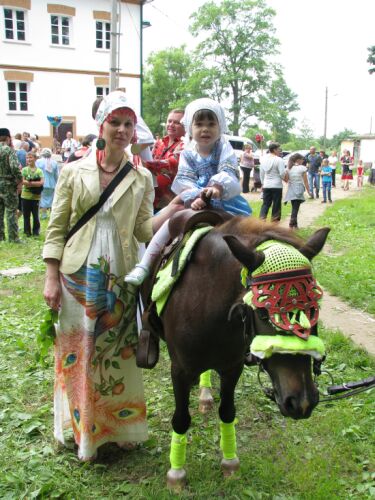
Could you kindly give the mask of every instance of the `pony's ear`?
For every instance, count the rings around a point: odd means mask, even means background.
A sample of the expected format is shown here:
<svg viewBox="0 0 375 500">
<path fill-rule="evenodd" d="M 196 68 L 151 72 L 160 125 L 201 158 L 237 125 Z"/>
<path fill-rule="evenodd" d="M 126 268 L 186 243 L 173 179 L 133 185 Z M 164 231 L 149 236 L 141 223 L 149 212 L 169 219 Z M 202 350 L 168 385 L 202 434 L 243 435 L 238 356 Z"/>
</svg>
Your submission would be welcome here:
<svg viewBox="0 0 375 500">
<path fill-rule="evenodd" d="M 223 238 L 227 244 L 233 254 L 249 271 L 251 273 L 262 264 L 265 258 L 264 253 L 251 250 L 248 249 L 245 245 L 241 243 L 237 237 L 230 235 L 224 235 Z"/>
<path fill-rule="evenodd" d="M 312 260 L 322 249 L 326 241 L 328 234 L 330 230 L 329 226 L 318 230 L 310 237 L 303 247 L 299 249 L 302 254 L 310 260 Z"/>
</svg>

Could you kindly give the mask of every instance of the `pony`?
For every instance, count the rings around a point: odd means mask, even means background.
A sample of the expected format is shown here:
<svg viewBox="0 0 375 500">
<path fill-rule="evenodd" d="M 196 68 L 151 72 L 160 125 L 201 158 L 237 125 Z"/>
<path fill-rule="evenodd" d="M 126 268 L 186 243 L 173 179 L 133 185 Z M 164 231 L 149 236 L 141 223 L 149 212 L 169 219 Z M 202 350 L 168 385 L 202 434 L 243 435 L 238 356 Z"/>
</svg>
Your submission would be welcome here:
<svg viewBox="0 0 375 500">
<path fill-rule="evenodd" d="M 188 265 L 174 287 L 160 317 L 171 362 L 171 375 L 176 407 L 172 419 L 172 436 L 170 456 L 171 467 L 167 475 L 167 487 L 176 490 L 182 488 L 186 480 L 186 434 L 191 422 L 189 410 L 189 397 L 191 389 L 198 382 L 200 375 L 208 370 L 216 370 L 220 379 L 220 402 L 219 409 L 223 475 L 231 475 L 240 467 L 236 451 L 234 390 L 243 370 L 245 356 L 256 339 L 261 339 L 254 348 L 256 356 L 264 357 L 260 362 L 271 379 L 274 398 L 282 414 L 297 419 L 308 418 L 319 401 L 319 395 L 313 376 L 310 339 L 322 342 L 317 337 L 318 302 L 321 290 L 312 277 L 310 260 L 323 248 L 330 228 L 323 228 L 315 232 L 306 243 L 293 232 L 272 223 L 237 216 L 215 227 L 202 237 L 193 251 Z M 279 338 L 284 334 L 288 341 L 306 345 L 306 349 L 289 347 L 285 350 L 274 348 L 271 356 L 262 345 L 266 339 Z M 273 264 L 269 248 L 289 252 L 285 261 L 289 261 L 291 252 L 297 260 L 297 272 L 283 262 L 284 257 L 276 257 L 277 265 Z M 276 300 L 275 289 L 283 298 L 285 307 L 273 309 Z M 252 285 L 252 301 L 258 303 L 256 307 L 243 302 Z M 256 272 L 266 269 L 271 261 L 271 272 Z M 269 284 L 266 279 L 269 274 L 276 285 Z M 254 274 L 261 283 L 260 288 L 255 285 Z M 302 300 L 302 308 L 290 310 Z M 307 279 L 302 287 L 300 280 Z M 294 285 L 287 285 L 291 278 Z M 283 285 L 276 284 L 281 278 Z M 262 293 L 267 300 L 262 302 Z M 288 303 L 284 300 L 289 295 Z"/>
</svg>

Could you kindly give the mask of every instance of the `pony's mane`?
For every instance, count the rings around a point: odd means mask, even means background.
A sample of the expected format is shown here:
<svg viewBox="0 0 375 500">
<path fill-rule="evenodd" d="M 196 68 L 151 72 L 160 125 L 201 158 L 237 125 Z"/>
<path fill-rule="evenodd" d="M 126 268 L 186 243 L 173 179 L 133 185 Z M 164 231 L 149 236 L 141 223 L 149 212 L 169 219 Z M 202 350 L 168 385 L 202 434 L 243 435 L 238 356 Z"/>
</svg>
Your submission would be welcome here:
<svg viewBox="0 0 375 500">
<path fill-rule="evenodd" d="M 266 222 L 254 217 L 245 217 L 247 218 L 236 216 L 218 227 L 219 231 L 226 234 L 230 234 L 241 238 L 245 238 L 252 245 L 257 246 L 265 241 L 272 239 L 287 243 L 299 249 L 304 245 L 304 241 L 293 232 L 290 229 L 281 227 L 276 223 Z"/>
</svg>

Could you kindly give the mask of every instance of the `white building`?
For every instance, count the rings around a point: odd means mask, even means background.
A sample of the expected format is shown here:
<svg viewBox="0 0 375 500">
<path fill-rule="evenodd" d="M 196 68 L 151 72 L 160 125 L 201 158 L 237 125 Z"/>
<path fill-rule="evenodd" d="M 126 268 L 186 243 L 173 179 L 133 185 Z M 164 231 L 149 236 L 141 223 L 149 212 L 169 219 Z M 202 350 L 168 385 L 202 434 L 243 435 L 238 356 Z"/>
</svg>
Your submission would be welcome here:
<svg viewBox="0 0 375 500">
<path fill-rule="evenodd" d="M 96 133 L 96 127 L 90 113 L 95 98 L 109 92 L 110 47 L 111 39 L 111 0 L 59 0 L 55 2 L 46 0 L 0 0 L 0 126 L 9 128 L 12 134 L 25 131 L 38 134 L 43 146 L 52 146 L 54 136 L 61 142 L 69 129 L 78 139 L 89 133 Z M 139 113 L 141 100 L 142 48 L 142 14 L 143 4 L 150 0 L 118 0 L 118 7 L 121 14 L 119 30 L 120 34 L 118 64 L 118 82 L 115 86 L 125 89 L 130 101 Z M 49 122 L 47 116 L 62 116 L 62 122 L 57 132 Z"/>
<path fill-rule="evenodd" d="M 375 163 L 375 134 L 367 134 L 363 135 L 356 135 L 341 142 L 341 155 L 346 150 L 350 151 L 354 158 L 354 163 L 356 167 L 359 160 L 362 160 L 364 164 L 368 169 L 371 165 Z"/>
</svg>

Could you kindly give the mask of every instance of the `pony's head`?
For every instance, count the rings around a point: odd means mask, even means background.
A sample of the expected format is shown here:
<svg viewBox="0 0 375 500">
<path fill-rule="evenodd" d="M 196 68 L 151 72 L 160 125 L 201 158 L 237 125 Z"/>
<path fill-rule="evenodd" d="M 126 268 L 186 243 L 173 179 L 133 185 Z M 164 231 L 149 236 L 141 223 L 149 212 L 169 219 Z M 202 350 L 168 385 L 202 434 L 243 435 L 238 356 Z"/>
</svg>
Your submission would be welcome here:
<svg viewBox="0 0 375 500">
<path fill-rule="evenodd" d="M 253 226 L 262 229 L 257 235 L 249 239 L 241 238 L 241 230 L 235 235 L 225 235 L 224 238 L 232 253 L 244 266 L 241 275 L 242 283 L 248 291 L 243 298 L 250 316 L 251 353 L 260 360 L 261 365 L 271 378 L 273 389 L 273 396 L 283 415 L 295 418 L 308 418 L 320 399 L 312 374 L 312 359 L 317 363 L 321 362 L 324 356 L 324 344 L 317 335 L 317 323 L 319 315 L 319 302 L 322 296 L 322 290 L 313 276 L 311 260 L 322 250 L 330 228 L 323 228 L 314 233 L 306 243 L 271 225 Z"/>
</svg>

